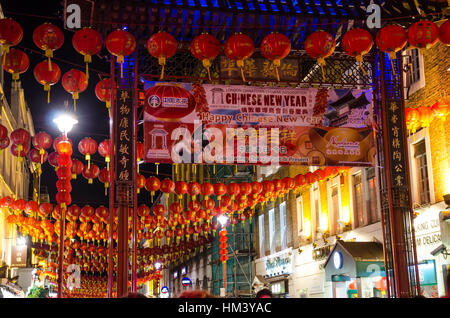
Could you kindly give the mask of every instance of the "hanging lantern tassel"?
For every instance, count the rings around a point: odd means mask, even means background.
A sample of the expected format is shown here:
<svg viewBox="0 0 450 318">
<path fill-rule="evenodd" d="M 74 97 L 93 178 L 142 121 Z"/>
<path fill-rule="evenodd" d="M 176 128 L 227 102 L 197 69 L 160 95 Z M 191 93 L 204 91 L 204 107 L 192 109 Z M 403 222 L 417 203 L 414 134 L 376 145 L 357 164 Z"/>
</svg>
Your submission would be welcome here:
<svg viewBox="0 0 450 318">
<path fill-rule="evenodd" d="M 210 72 L 211 63 L 209 59 L 203 59 L 202 62 L 203 65 L 207 70 L 209 80 L 211 81 L 211 77 Z"/>
<path fill-rule="evenodd" d="M 394 52 L 390 52 L 389 55 L 390 60 L 391 64 L 391 68 L 392 68 L 393 75 L 396 75 L 396 73 L 394 65 L 393 60 L 396 59 L 396 53 Z"/>
<path fill-rule="evenodd" d="M 151 201 L 153 204 L 153 199 L 155 192 L 156 191 L 151 191 Z"/>
<path fill-rule="evenodd" d="M 109 183 L 107 182 L 105 182 L 104 186 L 105 184 L 105 196 L 107 196 L 107 191 L 109 187 Z"/>
<path fill-rule="evenodd" d="M 120 70 L 121 78 L 123 78 L 123 68 L 124 56 L 120 55 L 118 55 L 117 58 L 117 63 L 121 64 L 120 65 Z"/>
<path fill-rule="evenodd" d="M 74 110 L 76 113 L 76 101 L 79 97 L 79 95 L 77 91 L 73 92 L 72 94 L 74 105 Z"/>
<path fill-rule="evenodd" d="M 90 169 L 90 154 L 86 154 L 85 157 L 85 158 L 88 162 L 88 169 Z"/>
<path fill-rule="evenodd" d="M 44 84 L 44 91 L 47 91 L 47 103 L 50 103 L 50 85 L 48 84 Z"/>
<path fill-rule="evenodd" d="M 275 68 L 276 76 L 278 83 L 280 80 L 278 69 L 279 68 L 281 64 L 281 60 L 279 59 L 274 59 L 273 63 Z"/>
<path fill-rule="evenodd" d="M 108 112 L 109 119 L 111 116 L 110 110 L 111 102 L 110 101 L 106 101 L 106 105 Z"/>
<path fill-rule="evenodd" d="M 12 78 L 14 81 L 14 90 L 17 90 L 17 81 L 19 78 L 19 73 L 14 73 L 12 74 Z"/>
<path fill-rule="evenodd" d="M 53 71 L 52 70 L 51 58 L 53 57 L 53 51 L 49 49 L 45 50 L 45 56 L 48 57 L 48 67 L 49 71 Z"/>
<path fill-rule="evenodd" d="M 164 77 L 164 71 L 166 60 L 166 58 L 164 57 L 159 57 L 158 60 L 159 63 L 162 67 L 160 78 L 161 81 Z"/>
<path fill-rule="evenodd" d="M 88 64 L 92 62 L 92 58 L 91 55 L 87 55 L 89 54 L 85 55 L 84 56 L 84 61 L 86 64 L 86 80 L 90 79 L 89 78 Z"/>
<path fill-rule="evenodd" d="M 238 60 L 237 59 L 236 64 L 241 70 L 241 75 L 244 82 L 246 82 L 244 74 L 244 60 Z"/>
<path fill-rule="evenodd" d="M 357 57 L 356 55 L 356 60 L 359 64 L 360 67 L 364 74 L 365 75 L 367 75 L 367 73 L 365 69 L 364 69 L 362 64 L 363 62 L 363 57 L 362 55 L 358 55 Z"/>
<path fill-rule="evenodd" d="M 213 173 L 215 176 L 215 165 L 213 165 Z"/>
<path fill-rule="evenodd" d="M 325 76 L 324 68 L 325 64 L 325 59 L 323 58 L 318 58 L 317 61 L 321 68 L 323 81 L 325 82 L 326 77 Z"/>
<path fill-rule="evenodd" d="M 155 163 L 156 169 L 156 175 L 158 175 L 159 171 L 159 163 Z"/>
</svg>

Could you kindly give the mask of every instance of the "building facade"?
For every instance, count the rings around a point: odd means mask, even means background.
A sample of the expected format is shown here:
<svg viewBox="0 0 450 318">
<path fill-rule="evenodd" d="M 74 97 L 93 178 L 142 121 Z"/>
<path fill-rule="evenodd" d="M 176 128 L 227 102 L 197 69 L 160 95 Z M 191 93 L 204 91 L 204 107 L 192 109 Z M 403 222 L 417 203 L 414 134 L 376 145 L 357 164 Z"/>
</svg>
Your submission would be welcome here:
<svg viewBox="0 0 450 318">
<path fill-rule="evenodd" d="M 31 113 L 26 101 L 24 91 L 19 80 L 16 85 L 10 79 L 10 74 L 5 74 L 0 64 L 0 124 L 7 128 L 9 137 L 11 132 L 18 128 L 22 128 L 28 131 L 32 137 L 34 134 L 34 128 Z M 12 198 L 22 198 L 26 200 L 33 200 L 33 193 L 30 192 L 30 184 L 33 179 L 33 174 L 36 167 L 27 160 L 18 161 L 18 157 L 13 156 L 9 147 L 0 151 L 0 197 L 10 196 Z M 3 269 L 0 274 L 1 279 L 17 276 L 27 264 L 16 264 L 16 260 L 14 256 L 18 250 L 22 248 L 18 242 L 16 229 L 5 221 L 9 211 L 0 211 L 0 266 Z M 4 17 L 0 7 L 0 18 Z M 29 248 L 27 252 L 31 252 Z"/>
<path fill-rule="evenodd" d="M 279 198 L 260 209 L 256 218 L 255 234 L 258 254 L 255 264 L 257 277 L 270 287 L 277 297 L 387 297 L 384 263 L 380 197 L 379 192 L 379 171 L 376 166 L 371 168 L 351 168 L 332 177 L 311 184 L 297 193 L 292 191 L 287 197 Z M 449 218 L 448 206 L 443 199 L 450 191 L 450 149 L 449 116 L 443 119 L 435 117 L 429 125 L 408 137 L 411 190 L 414 213 L 414 225 L 421 292 L 425 297 L 440 297 L 445 293 L 445 276 L 449 268 L 448 256 Z M 438 101 L 449 102 L 449 52 L 443 44 L 439 43 L 427 50 L 407 49 L 404 54 L 405 107 L 431 106 Z M 316 167 L 283 167 L 260 170 L 259 178 L 271 180 L 313 171 Z"/>
</svg>

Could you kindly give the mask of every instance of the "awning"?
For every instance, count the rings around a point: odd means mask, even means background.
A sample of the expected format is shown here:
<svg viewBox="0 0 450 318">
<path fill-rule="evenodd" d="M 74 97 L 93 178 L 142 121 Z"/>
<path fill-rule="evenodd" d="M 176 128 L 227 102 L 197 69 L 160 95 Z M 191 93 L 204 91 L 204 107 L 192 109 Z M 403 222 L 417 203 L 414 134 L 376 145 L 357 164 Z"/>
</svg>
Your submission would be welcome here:
<svg viewBox="0 0 450 318">
<path fill-rule="evenodd" d="M 373 242 L 345 242 L 338 239 L 325 263 L 325 275 L 327 281 L 344 281 L 350 278 L 376 276 L 385 276 L 383 247 L 381 243 Z"/>
</svg>

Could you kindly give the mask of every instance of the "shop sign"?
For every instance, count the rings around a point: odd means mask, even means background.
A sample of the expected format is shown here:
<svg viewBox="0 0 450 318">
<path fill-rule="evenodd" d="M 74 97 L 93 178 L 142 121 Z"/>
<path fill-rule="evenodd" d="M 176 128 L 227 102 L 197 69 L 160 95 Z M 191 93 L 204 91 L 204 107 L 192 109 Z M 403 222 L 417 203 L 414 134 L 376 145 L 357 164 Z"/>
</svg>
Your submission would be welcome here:
<svg viewBox="0 0 450 318">
<path fill-rule="evenodd" d="M 133 104 L 133 95 L 130 89 L 117 89 L 117 102 L 114 127 L 115 131 L 116 150 L 115 163 L 116 178 L 115 182 L 118 184 L 127 184 L 132 183 L 133 177 L 133 165 L 134 161 L 133 140 L 134 117 Z"/>
<path fill-rule="evenodd" d="M 428 254 L 423 256 L 424 258 L 430 256 L 429 252 L 437 246 L 442 243 L 441 236 L 440 222 L 439 217 L 439 211 L 431 207 L 420 213 L 414 220 L 414 226 L 416 242 L 416 246 L 418 250 L 422 250 L 421 254 Z M 419 255 L 419 259 L 422 259 L 421 255 Z"/>
<path fill-rule="evenodd" d="M 265 267 L 266 275 L 270 276 L 287 275 L 292 273 L 293 269 L 293 255 L 290 251 L 289 253 L 283 254 L 279 256 L 268 258 L 265 262 Z"/>
<path fill-rule="evenodd" d="M 325 259 L 330 255 L 331 251 L 331 246 L 329 245 L 321 247 L 320 247 L 313 249 L 312 254 L 313 259 L 316 261 L 322 260 Z"/>
<path fill-rule="evenodd" d="M 27 246 L 25 245 L 21 245 L 17 246 L 13 246 L 11 252 L 11 267 L 25 267 L 28 265 L 26 264 L 27 258 Z"/>
<path fill-rule="evenodd" d="M 146 88 L 144 123 L 144 135 L 145 161 L 151 163 L 245 164 L 264 165 L 278 164 L 285 165 L 295 164 L 321 166 L 327 165 L 372 166 L 375 149 L 372 130 L 373 112 L 371 90 L 312 88 L 252 87 L 241 85 L 223 85 L 180 83 L 163 83 L 147 81 Z"/>
<path fill-rule="evenodd" d="M 187 277 L 184 277 L 182 280 L 182 284 L 184 287 L 188 286 L 192 284 L 191 280 Z"/>
</svg>

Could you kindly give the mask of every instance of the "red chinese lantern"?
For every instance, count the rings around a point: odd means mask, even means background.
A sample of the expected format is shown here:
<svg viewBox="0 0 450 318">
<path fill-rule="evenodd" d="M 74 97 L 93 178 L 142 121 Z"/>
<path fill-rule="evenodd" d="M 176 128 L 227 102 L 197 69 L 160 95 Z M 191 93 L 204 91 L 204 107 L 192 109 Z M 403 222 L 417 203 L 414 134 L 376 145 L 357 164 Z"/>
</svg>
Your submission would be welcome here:
<svg viewBox="0 0 450 318">
<path fill-rule="evenodd" d="M 408 131 L 413 133 L 413 135 L 420 124 L 419 120 L 420 118 L 420 114 L 418 110 L 414 108 L 407 107 L 406 109 L 405 107 L 405 117 L 406 127 Z"/>
<path fill-rule="evenodd" d="M 19 145 L 18 150 L 21 151 L 22 147 L 23 147 L 28 144 L 29 144 L 30 140 L 30 135 L 28 131 L 22 128 L 18 128 L 11 132 L 10 136 L 11 142 L 15 145 Z"/>
<path fill-rule="evenodd" d="M 168 121 L 176 121 L 190 114 L 194 111 L 196 104 L 194 96 L 187 90 L 178 86 L 170 84 L 159 85 L 153 86 L 146 90 L 145 95 L 145 110 L 149 115 L 154 116 L 157 120 Z"/>
<path fill-rule="evenodd" d="M 92 55 L 98 54 L 101 50 L 103 43 L 102 37 L 99 32 L 91 28 L 85 27 L 75 32 L 72 39 L 72 43 L 76 51 L 84 56 L 84 61 L 86 64 L 86 78 L 89 78 L 88 68 L 88 64 L 92 62 Z"/>
<path fill-rule="evenodd" d="M 316 176 L 311 172 L 307 172 L 305 175 L 305 179 L 307 184 L 311 184 L 315 182 L 316 180 Z"/>
<path fill-rule="evenodd" d="M 227 188 L 225 184 L 221 183 L 217 183 L 213 185 L 214 193 L 216 195 L 219 202 L 221 201 L 222 196 L 226 194 L 227 192 Z"/>
<path fill-rule="evenodd" d="M 440 41 L 444 44 L 448 46 L 450 46 L 450 20 L 446 20 L 444 23 L 443 22 L 439 28 L 439 34 L 438 36 Z M 1 43 L 1 38 L 0 41 Z"/>
<path fill-rule="evenodd" d="M 155 34 L 154 34 L 148 39 L 147 44 L 147 49 L 150 55 L 158 59 L 158 63 L 162 66 L 162 72 L 161 70 L 160 80 L 164 78 L 164 68 L 166 63 L 166 59 L 172 57 L 176 53 L 177 47 L 177 42 L 175 38 L 170 34 L 166 32 L 161 31 Z"/>
<path fill-rule="evenodd" d="M 291 48 L 291 43 L 288 37 L 283 34 L 277 32 L 273 32 L 273 33 L 266 35 L 263 39 L 261 43 L 260 50 L 261 48 L 261 54 L 266 58 L 272 61 L 275 68 L 276 73 L 276 77 L 279 82 L 279 78 L 278 67 L 280 67 L 281 60 L 287 56 L 290 52 Z"/>
<path fill-rule="evenodd" d="M 48 156 L 48 160 L 49 164 L 55 168 L 55 170 L 57 169 L 58 165 L 57 161 L 58 155 L 58 154 L 56 151 L 51 153 Z"/>
<path fill-rule="evenodd" d="M 213 36 L 207 33 L 202 33 L 194 38 L 191 43 L 190 48 L 191 53 L 194 57 L 202 62 L 203 66 L 207 69 L 208 75 L 209 80 L 211 80 L 210 71 L 211 64 L 211 60 L 216 58 L 220 52 L 221 47 L 220 46 L 220 42 Z"/>
<path fill-rule="evenodd" d="M 60 48 L 64 42 L 64 35 L 60 28 L 50 23 L 44 23 L 36 28 L 33 32 L 33 40 L 36 46 L 45 51 L 45 56 L 48 57 L 49 69 L 52 70 L 51 59 L 53 56 L 53 51 Z"/>
<path fill-rule="evenodd" d="M 238 192 L 245 198 L 249 195 L 250 195 L 252 191 L 252 187 L 250 183 L 247 182 L 243 182 L 239 184 L 240 191 Z"/>
<path fill-rule="evenodd" d="M 110 118 L 111 97 L 112 82 L 110 78 L 106 78 L 101 80 L 96 84 L 95 88 L 95 92 L 96 96 L 100 101 L 105 102 L 108 112 Z"/>
<path fill-rule="evenodd" d="M 109 139 L 107 139 L 98 144 L 98 151 L 101 156 L 105 158 L 105 162 L 107 163 L 107 168 L 109 171 L 110 153 L 110 145 L 111 143 Z"/>
<path fill-rule="evenodd" d="M 230 196 L 231 194 L 231 200 L 234 200 L 236 196 L 240 193 L 240 188 L 238 184 L 232 182 L 227 185 L 227 191 Z"/>
<path fill-rule="evenodd" d="M 274 185 L 271 181 L 267 180 L 263 180 L 261 183 L 263 190 L 264 193 L 266 198 L 268 198 L 273 191 L 274 193 L 275 187 Z"/>
<path fill-rule="evenodd" d="M 137 212 L 138 216 L 143 217 L 149 216 L 150 214 L 150 208 L 146 205 L 142 204 L 138 206 Z"/>
<path fill-rule="evenodd" d="M 371 49 L 373 45 L 373 39 L 371 35 L 367 30 L 359 28 L 355 28 L 350 30 L 345 33 L 342 39 L 342 45 L 343 49 L 347 54 L 356 58 L 356 61 L 360 63 L 360 66 L 365 75 L 366 73 L 362 65 L 363 59 L 363 55 L 367 54 Z"/>
<path fill-rule="evenodd" d="M 403 27 L 399 25 L 389 25 L 382 28 L 377 32 L 376 39 L 376 45 L 380 51 L 388 54 L 391 61 L 393 73 L 395 69 L 392 62 L 393 59 L 396 59 L 396 53 L 400 51 L 404 48 L 407 43 L 408 39 L 407 31 Z"/>
<path fill-rule="evenodd" d="M 204 199 L 208 200 L 210 195 L 212 195 L 214 192 L 214 188 L 212 184 L 208 182 L 204 182 L 201 186 L 201 190 L 202 194 L 204 197 Z"/>
<path fill-rule="evenodd" d="M 82 172 L 83 178 L 84 176 L 87 180 L 88 178 L 88 183 L 91 184 L 93 183 L 93 179 L 97 178 L 100 172 L 100 170 L 98 166 L 94 164 L 89 164 L 91 165 L 85 165 L 83 170 Z"/>
<path fill-rule="evenodd" d="M 56 137 L 53 142 L 53 148 L 56 152 L 58 150 L 58 146 L 59 142 L 64 141 L 69 141 L 72 145 L 72 142 L 70 138 L 69 140 L 66 136 L 62 135 L 57 137 Z"/>
<path fill-rule="evenodd" d="M 94 208 L 89 205 L 86 205 L 81 208 L 81 214 L 80 216 L 84 218 L 86 221 L 90 221 L 94 216 L 95 215 L 95 211 Z M 90 229 L 88 228 L 87 227 L 86 232 Z"/>
<path fill-rule="evenodd" d="M 34 147 L 38 149 L 42 157 L 46 151 L 45 150 L 51 147 L 52 143 L 52 137 L 48 134 L 45 132 L 38 132 L 32 139 L 32 143 Z M 44 161 L 40 163 L 42 163 L 46 160 L 42 160 Z"/>
<path fill-rule="evenodd" d="M 123 77 L 123 67 L 124 57 L 130 55 L 135 51 L 136 47 L 136 40 L 132 34 L 124 30 L 116 30 L 107 35 L 105 45 L 109 53 L 117 57 L 117 63 L 119 63 L 121 68 L 121 77 Z"/>
<path fill-rule="evenodd" d="M 201 185 L 196 182 L 190 182 L 188 185 L 188 194 L 192 196 L 192 200 L 196 201 L 196 195 L 199 195 L 201 192 Z"/>
<path fill-rule="evenodd" d="M 420 115 L 419 120 L 422 127 L 429 127 L 431 122 L 433 119 L 433 112 L 431 108 L 432 107 L 423 106 L 416 108 Z"/>
<path fill-rule="evenodd" d="M 74 102 L 74 110 L 76 110 L 76 101 L 79 97 L 79 93 L 85 91 L 88 85 L 87 79 L 85 73 L 76 69 L 71 69 L 63 75 L 62 80 L 62 86 L 68 93 L 72 94 L 72 98 Z"/>
<path fill-rule="evenodd" d="M 305 42 L 305 50 L 308 56 L 312 58 L 317 59 L 318 64 L 321 66 L 323 78 L 325 81 L 325 74 L 323 68 L 325 64 L 325 58 L 326 58 L 332 55 L 335 49 L 336 45 L 335 40 L 331 34 L 323 30 L 319 30 L 315 32 L 308 36 Z"/>
<path fill-rule="evenodd" d="M 7 137 L 0 140 L 0 150 L 4 150 L 5 149 L 9 146 L 10 142 L 10 140 L 8 136 Z"/>
<path fill-rule="evenodd" d="M 224 52 L 227 57 L 231 60 L 236 61 L 236 65 L 241 69 L 241 73 L 243 81 L 245 82 L 244 69 L 244 61 L 250 57 L 254 52 L 255 47 L 252 39 L 248 36 L 241 33 L 233 35 L 227 39 L 224 45 Z"/>
<path fill-rule="evenodd" d="M 98 218 L 104 222 L 108 219 L 109 213 L 109 209 L 104 206 L 99 206 L 99 207 L 95 209 L 95 214 Z"/>
<path fill-rule="evenodd" d="M 28 156 L 31 161 L 37 164 L 38 167 L 46 161 L 48 157 L 48 155 L 47 151 L 43 150 L 45 151 L 41 154 L 39 150 L 35 148 L 34 148 L 29 151 Z M 38 169 L 40 172 L 39 168 Z"/>
<path fill-rule="evenodd" d="M 175 202 L 171 204 L 169 209 L 170 211 L 173 215 L 178 214 L 180 214 L 183 210 L 183 206 L 179 202 Z"/>
<path fill-rule="evenodd" d="M 450 107 L 449 103 L 443 101 L 439 101 L 434 104 L 433 104 L 431 108 L 435 116 L 445 122 L 447 116 L 450 112 Z"/>
<path fill-rule="evenodd" d="M 299 174 L 295 176 L 295 180 L 297 187 L 301 187 L 301 186 L 305 185 L 306 182 L 305 177 L 303 174 Z"/>
<path fill-rule="evenodd" d="M 4 18 L 0 20 L 0 43 L 2 46 L 2 50 L 4 54 L 8 53 L 11 46 L 14 46 L 20 43 L 23 37 L 23 30 L 21 26 L 14 20 L 10 18 Z"/>
<path fill-rule="evenodd" d="M 87 167 L 89 170 L 91 155 L 93 155 L 97 151 L 98 145 L 96 141 L 90 137 L 85 137 L 79 142 L 78 147 L 79 152 L 85 155 L 85 159 L 89 162 Z"/>
<path fill-rule="evenodd" d="M 5 71 L 12 74 L 12 78 L 15 83 L 15 89 L 17 88 L 16 83 L 19 78 L 19 75 L 27 71 L 30 62 L 27 54 L 22 51 L 18 49 L 13 48 L 9 50 L 9 52 L 4 54 L 2 64 Z"/>
<path fill-rule="evenodd" d="M 435 23 L 431 21 L 427 20 L 424 20 L 413 23 L 409 28 L 408 31 L 408 42 L 412 47 L 429 49 L 437 43 L 439 34 L 439 29 Z"/>
<path fill-rule="evenodd" d="M 144 188 L 146 183 L 146 179 L 143 175 L 139 174 L 137 174 L 136 177 L 136 185 L 137 193 L 140 193 L 140 189 Z"/>
<path fill-rule="evenodd" d="M 72 154 L 72 143 L 67 140 L 61 140 L 57 145 L 57 151 L 59 155 L 66 155 L 70 157 Z"/>
<path fill-rule="evenodd" d="M 58 65 L 50 61 L 51 68 L 50 70 L 49 64 L 47 61 L 42 61 L 35 66 L 33 73 L 35 78 L 40 84 L 44 85 L 44 91 L 48 91 L 47 98 L 47 102 L 50 103 L 50 87 L 55 84 L 60 80 L 61 75 L 61 71 Z"/>
<path fill-rule="evenodd" d="M 107 189 L 109 188 L 110 178 L 110 173 L 108 169 L 106 168 L 102 168 L 98 175 L 98 177 L 99 181 L 103 183 L 104 183 L 105 193 L 105 197 L 107 194 Z"/>
<path fill-rule="evenodd" d="M 81 174 L 84 168 L 83 163 L 80 161 L 76 159 L 73 159 L 72 162 L 71 172 L 72 174 L 72 179 L 76 179 L 77 177 L 77 175 Z"/>
<path fill-rule="evenodd" d="M 175 188 L 175 184 L 171 179 L 167 178 L 161 182 L 160 190 L 164 193 L 170 194 L 170 193 L 174 192 Z"/>
<path fill-rule="evenodd" d="M 188 192 L 188 184 L 184 181 L 176 181 L 175 184 L 175 192 L 178 196 L 181 201 L 182 197 L 182 196 Z"/>
<path fill-rule="evenodd" d="M 0 140 L 2 140 L 8 138 L 9 138 L 8 135 L 8 131 L 6 127 L 0 124 Z"/>
<path fill-rule="evenodd" d="M 157 177 L 153 176 L 151 177 L 150 177 L 146 180 L 146 184 L 145 186 L 146 190 L 150 192 L 151 193 L 152 203 L 153 201 L 153 197 L 156 191 L 157 191 L 160 189 L 161 183 L 159 179 Z"/>
<path fill-rule="evenodd" d="M 42 203 L 39 205 L 39 209 L 38 212 L 40 216 L 44 218 L 48 216 L 51 213 L 53 209 L 53 205 L 50 203 Z"/>
<path fill-rule="evenodd" d="M 313 174 L 315 175 L 315 179 L 318 181 L 320 181 L 324 180 L 326 175 L 325 176 L 325 171 L 322 169 L 317 169 Z"/>
<path fill-rule="evenodd" d="M 153 211 L 154 215 L 159 216 L 163 216 L 166 210 L 165 209 L 164 205 L 160 204 L 157 204 L 153 206 Z"/>
<path fill-rule="evenodd" d="M 68 215 L 68 220 L 71 221 L 75 222 L 79 217 L 81 213 L 81 209 L 78 205 L 74 204 L 69 207 L 67 211 Z"/>
</svg>

